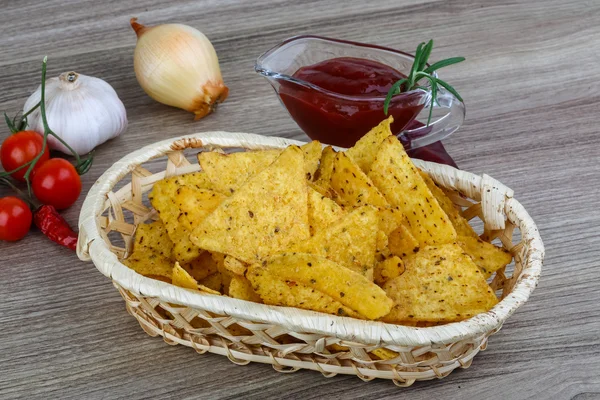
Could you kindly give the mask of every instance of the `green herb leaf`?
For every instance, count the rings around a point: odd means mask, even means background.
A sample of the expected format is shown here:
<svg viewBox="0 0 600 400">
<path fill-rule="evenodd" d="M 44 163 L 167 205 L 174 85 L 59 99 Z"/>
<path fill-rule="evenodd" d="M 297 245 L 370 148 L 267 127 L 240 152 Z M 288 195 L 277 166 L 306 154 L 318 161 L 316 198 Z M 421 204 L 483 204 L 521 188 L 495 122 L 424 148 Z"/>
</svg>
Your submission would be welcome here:
<svg viewBox="0 0 600 400">
<path fill-rule="evenodd" d="M 437 83 L 442 86 L 455 96 L 458 100 L 463 101 L 462 97 L 459 94 L 451 85 L 444 81 L 439 79 L 436 79 Z"/>
<path fill-rule="evenodd" d="M 465 57 L 453 57 L 455 58 L 451 58 L 439 61 L 430 66 L 431 67 L 426 68 L 423 72 L 430 74 L 439 69 L 451 65 L 465 61 Z"/>
<path fill-rule="evenodd" d="M 386 98 L 384 102 L 384 112 L 387 116 L 390 103 L 393 96 L 394 95 L 400 93 L 402 84 L 406 83 L 408 79 L 404 78 L 394 83 L 388 92 Z"/>
<path fill-rule="evenodd" d="M 419 64 L 418 70 L 421 71 L 426 67 L 427 63 L 428 60 L 431 54 L 431 52 L 433 48 L 433 39 L 431 39 L 427 44 L 423 50 L 423 54 Z"/>
</svg>

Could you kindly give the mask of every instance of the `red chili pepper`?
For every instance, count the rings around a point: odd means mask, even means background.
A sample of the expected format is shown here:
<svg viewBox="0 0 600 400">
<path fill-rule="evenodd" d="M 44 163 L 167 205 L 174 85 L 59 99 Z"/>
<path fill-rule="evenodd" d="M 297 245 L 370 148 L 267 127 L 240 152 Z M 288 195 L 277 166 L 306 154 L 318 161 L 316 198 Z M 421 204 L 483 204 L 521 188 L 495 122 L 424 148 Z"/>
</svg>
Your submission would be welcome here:
<svg viewBox="0 0 600 400">
<path fill-rule="evenodd" d="M 53 206 L 47 205 L 43 205 L 34 212 L 34 222 L 43 234 L 53 241 L 72 250 L 76 250 L 77 242 L 77 235 L 70 227 L 66 221 L 57 211 Z"/>
</svg>

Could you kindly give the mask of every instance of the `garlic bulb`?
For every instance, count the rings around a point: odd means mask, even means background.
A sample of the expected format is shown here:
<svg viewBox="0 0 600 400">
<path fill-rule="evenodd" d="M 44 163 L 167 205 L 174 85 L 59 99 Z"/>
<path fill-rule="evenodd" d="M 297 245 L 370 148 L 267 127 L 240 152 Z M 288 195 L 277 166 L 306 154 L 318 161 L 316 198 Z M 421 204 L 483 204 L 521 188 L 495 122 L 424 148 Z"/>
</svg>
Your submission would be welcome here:
<svg viewBox="0 0 600 400">
<path fill-rule="evenodd" d="M 130 22 L 138 38 L 134 54 L 134 67 L 137 79 L 140 85 L 148 95 L 158 102 L 186 110 L 194 113 L 197 119 L 201 118 L 213 111 L 218 103 L 224 101 L 228 94 L 228 88 L 224 85 L 216 53 L 212 45 L 206 36 L 194 28 L 180 24 L 167 24 L 150 27 L 146 27 L 136 22 L 138 18 L 132 18 Z"/>
<path fill-rule="evenodd" d="M 103 80 L 73 72 L 65 72 L 58 77 L 47 79 L 45 84 L 46 112 L 49 127 L 54 132 L 80 155 L 88 153 L 97 146 L 119 135 L 126 130 L 128 124 L 125 107 L 112 87 Z M 28 127 L 40 133 L 44 131 L 39 107 L 28 116 Z M 26 101 L 23 113 L 27 112 L 39 102 L 41 97 L 41 85 Z M 54 137 L 49 136 L 48 141 L 50 148 L 69 154 L 72 153 Z"/>
</svg>

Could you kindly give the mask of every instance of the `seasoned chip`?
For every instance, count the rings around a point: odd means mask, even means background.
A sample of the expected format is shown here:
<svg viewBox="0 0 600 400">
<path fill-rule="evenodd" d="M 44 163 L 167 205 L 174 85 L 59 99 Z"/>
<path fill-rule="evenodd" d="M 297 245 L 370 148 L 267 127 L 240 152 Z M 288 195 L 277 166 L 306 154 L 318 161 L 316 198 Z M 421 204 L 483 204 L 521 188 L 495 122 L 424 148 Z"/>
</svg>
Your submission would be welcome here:
<svg viewBox="0 0 600 400">
<path fill-rule="evenodd" d="M 214 152 L 202 152 L 198 154 L 198 160 L 202 168 L 210 179 L 217 191 L 229 195 L 233 193 L 250 178 L 266 168 L 278 158 L 281 152 L 280 150 L 267 150 L 265 151 L 250 151 L 225 154 Z"/>
<path fill-rule="evenodd" d="M 425 247 L 416 254 L 405 259 L 406 271 L 398 277 L 386 283 L 384 287 L 385 291 L 395 301 L 391 312 L 382 319 L 387 322 L 412 321 L 441 322 L 450 322 L 463 320 L 471 317 L 479 313 L 486 312 L 498 302 L 493 290 L 488 286 L 482 273 L 467 254 L 456 244 L 446 244 L 442 245 Z"/>
<path fill-rule="evenodd" d="M 376 264 L 374 271 L 374 279 L 375 283 L 381 286 L 386 282 L 397 277 L 402 274 L 405 270 L 404 264 L 401 258 L 397 256 L 393 256 Z"/>
<path fill-rule="evenodd" d="M 396 229 L 388 236 L 388 246 L 391 253 L 400 257 L 403 258 L 414 253 L 418 252 L 420 247 L 419 243 L 406 225 L 402 224 Z"/>
<path fill-rule="evenodd" d="M 302 151 L 296 146 L 290 146 L 283 151 L 280 157 L 267 168 L 253 177 L 230 197 L 225 200 L 210 214 L 204 219 L 191 235 L 192 242 L 200 248 L 233 256 L 247 263 L 255 262 L 288 247 L 291 243 L 298 242 L 309 237 L 307 202 L 307 183 L 304 177 L 304 160 Z"/>
<path fill-rule="evenodd" d="M 389 235 L 401 225 L 407 225 L 407 220 L 403 213 L 400 211 L 399 207 L 387 207 L 380 210 L 378 215 L 379 217 L 379 229 L 383 231 L 387 235 Z"/>
<path fill-rule="evenodd" d="M 477 234 L 465 218 L 460 213 L 450 198 L 446 195 L 442 189 L 438 187 L 428 174 L 424 171 L 420 171 L 421 176 L 429 189 L 438 202 L 440 206 L 447 215 L 454 227 L 458 236 L 468 236 L 474 238 L 478 238 Z"/>
<path fill-rule="evenodd" d="M 135 239 L 133 245 L 133 252 L 135 252 L 139 249 L 145 248 L 154 251 L 154 252 L 166 257 L 171 257 L 173 246 L 173 244 L 162 221 L 155 221 L 149 224 L 141 224 L 137 225 L 135 233 Z"/>
<path fill-rule="evenodd" d="M 149 277 L 159 276 L 164 277 L 170 280 L 172 276 L 173 264 L 170 258 L 160 254 L 148 248 L 143 248 L 133 252 L 127 259 L 122 261 L 122 263 L 142 275 Z"/>
<path fill-rule="evenodd" d="M 310 188 L 308 190 L 308 218 L 311 236 L 320 231 L 326 228 L 331 224 L 342 217 L 345 213 L 343 209 L 334 201 L 327 197 Z"/>
<path fill-rule="evenodd" d="M 481 270 L 485 278 L 489 278 L 493 273 L 509 264 L 512 260 L 512 255 L 506 250 L 484 241 L 479 238 L 475 238 L 468 236 L 459 236 L 457 242 L 463 249 L 472 258 L 474 262 Z"/>
<path fill-rule="evenodd" d="M 347 346 L 343 346 L 338 344 L 333 343 L 335 344 L 328 345 L 327 347 L 330 351 L 339 352 L 345 352 L 349 351 L 349 348 Z"/>
<path fill-rule="evenodd" d="M 349 157 L 346 153 L 340 152 L 335 156 L 331 179 L 331 186 L 337 195 L 336 201 L 345 207 L 354 208 L 366 205 L 372 205 L 378 207 L 385 207 L 389 204 L 384 197 L 374 185 L 371 181 Z"/>
<path fill-rule="evenodd" d="M 375 257 L 377 234 L 377 210 L 370 206 L 365 206 L 356 209 L 338 220 L 306 241 L 291 246 L 290 251 L 313 254 L 327 258 L 372 280 L 372 272 L 375 262 Z"/>
<path fill-rule="evenodd" d="M 224 268 L 228 271 L 234 275 L 244 276 L 248 266 L 247 264 L 231 256 L 225 256 L 224 261 Z"/>
<path fill-rule="evenodd" d="M 186 270 L 182 268 L 178 262 L 175 262 L 175 265 L 173 269 L 172 280 L 172 284 L 181 287 L 189 289 L 198 290 L 198 283 Z"/>
<path fill-rule="evenodd" d="M 210 275 L 203 279 L 199 280 L 199 284 L 206 287 L 219 293 L 223 293 L 223 287 L 222 276 L 217 270 L 217 272 Z"/>
<path fill-rule="evenodd" d="M 319 167 L 315 174 L 315 184 L 320 187 L 326 192 L 330 189 L 330 183 L 333 167 L 334 160 L 336 153 L 331 146 L 326 146 L 322 151 L 320 163 Z"/>
<path fill-rule="evenodd" d="M 222 288 L 222 292 L 228 296 L 228 291 L 233 274 L 225 268 L 225 255 L 221 253 L 212 252 L 211 255 L 217 266 L 217 271 L 221 274 Z"/>
<path fill-rule="evenodd" d="M 199 189 L 192 187 L 184 186 L 177 189 L 175 201 L 180 211 L 178 221 L 182 224 L 190 231 L 192 230 L 226 198 L 223 194 L 211 190 Z"/>
<path fill-rule="evenodd" d="M 310 181 L 312 181 L 315 175 L 316 171 L 318 167 L 322 152 L 322 147 L 320 141 L 312 141 L 300 147 L 304 151 L 305 166 L 306 178 Z"/>
<path fill-rule="evenodd" d="M 304 287 L 312 289 L 314 295 L 310 297 L 325 295 L 329 297 L 328 302 L 332 299 L 368 319 L 377 319 L 387 314 L 390 310 L 392 303 L 383 290 L 363 276 L 349 269 L 345 268 L 325 258 L 310 254 L 296 253 L 285 253 L 273 257 L 260 264 L 251 265 L 248 270 L 247 276 L 252 283 L 254 289 L 266 303 L 272 304 L 273 298 L 278 298 L 278 293 L 273 293 L 270 298 L 264 291 L 267 290 L 277 292 L 276 288 L 285 287 Z M 294 298 L 296 304 L 284 303 L 290 305 L 302 307 L 301 303 L 302 297 Z M 265 285 L 266 280 L 282 283 L 278 285 Z M 271 279 L 263 278 L 270 275 Z"/>
<path fill-rule="evenodd" d="M 258 294 L 253 290 L 252 285 L 248 279 L 242 276 L 236 276 L 238 275 L 232 277 L 229 287 L 229 296 L 234 298 L 261 303 L 262 303 L 262 300 Z"/>
<path fill-rule="evenodd" d="M 392 206 L 397 206 L 410 222 L 410 231 L 420 244 L 437 244 L 453 242 L 456 240 L 456 232 L 448 217 L 430 191 L 405 151 L 402 145 L 395 136 L 390 136 L 382 142 L 369 174 L 371 179 Z"/>
<path fill-rule="evenodd" d="M 355 143 L 356 144 L 345 152 L 360 168 L 366 174 L 370 171 L 371 165 L 375 159 L 378 147 L 383 141 L 386 138 L 392 134 L 390 127 L 391 123 L 393 123 L 393 117 L 390 116 L 372 129 L 365 135 Z"/>
<path fill-rule="evenodd" d="M 399 356 L 399 353 L 396 352 L 385 348 L 379 348 L 377 349 L 371 350 L 371 352 L 370 353 L 374 355 L 378 358 L 382 360 L 386 360 L 393 359 Z"/>
<path fill-rule="evenodd" d="M 388 248 L 388 238 L 386 234 L 381 230 L 377 230 L 376 241 L 376 251 L 379 253 L 385 253 Z"/>
<path fill-rule="evenodd" d="M 180 264 L 195 280 L 199 281 L 217 272 L 217 263 L 213 259 L 210 253 L 206 251 L 204 251 L 199 255 L 200 256 L 189 263 Z"/>
</svg>

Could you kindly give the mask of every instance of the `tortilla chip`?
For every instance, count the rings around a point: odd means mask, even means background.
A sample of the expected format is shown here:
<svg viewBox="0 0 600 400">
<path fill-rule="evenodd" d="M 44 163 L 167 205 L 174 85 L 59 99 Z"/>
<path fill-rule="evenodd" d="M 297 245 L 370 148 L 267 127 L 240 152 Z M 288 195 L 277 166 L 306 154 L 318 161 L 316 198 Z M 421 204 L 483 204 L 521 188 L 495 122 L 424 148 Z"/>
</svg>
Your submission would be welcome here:
<svg viewBox="0 0 600 400">
<path fill-rule="evenodd" d="M 379 348 L 377 349 L 371 350 L 371 352 L 370 353 L 374 355 L 378 358 L 382 360 L 386 360 L 393 359 L 399 356 L 399 353 L 396 352 L 385 348 Z"/>
<path fill-rule="evenodd" d="M 388 203 L 384 197 L 365 174 L 360 169 L 345 153 L 341 152 L 335 156 L 331 179 L 331 188 L 336 192 L 337 196 L 336 201 L 344 207 L 354 208 L 366 205 L 372 205 L 378 207 L 387 207 Z"/>
<path fill-rule="evenodd" d="M 395 136 L 388 136 L 381 145 L 371 169 L 369 176 L 374 183 L 392 206 L 397 206 L 408 219 L 411 232 L 421 245 L 447 243 L 456 241 L 456 232 L 448 217 L 430 191 L 416 168 L 406 153 L 402 145 Z"/>
<path fill-rule="evenodd" d="M 314 181 L 317 186 L 321 187 L 324 191 L 328 191 L 330 187 L 330 182 L 333 169 L 333 164 L 336 153 L 334 149 L 330 146 L 326 146 L 322 151 L 322 153 L 319 167 L 316 172 Z"/>
<path fill-rule="evenodd" d="M 477 234 L 466 219 L 461 214 L 452 201 L 444 192 L 440 187 L 438 187 L 428 174 L 424 171 L 420 171 L 421 176 L 429 189 L 438 202 L 442 209 L 447 215 L 455 229 L 458 236 L 466 236 L 474 238 L 478 238 Z"/>
<path fill-rule="evenodd" d="M 336 352 L 346 352 L 350 350 L 349 347 L 340 345 L 338 344 L 331 344 L 326 347 L 331 351 Z"/>
<path fill-rule="evenodd" d="M 371 165 L 375 159 L 378 148 L 385 138 L 393 134 L 392 133 L 390 127 L 391 123 L 393 123 L 393 117 L 389 115 L 389 117 L 370 130 L 369 132 L 356 142 L 354 146 L 347 150 L 346 153 L 360 168 L 367 175 L 371 169 Z"/>
<path fill-rule="evenodd" d="M 203 279 L 199 280 L 199 284 L 208 288 L 220 294 L 223 293 L 223 287 L 222 276 L 218 271 Z"/>
<path fill-rule="evenodd" d="M 306 178 L 310 181 L 312 181 L 318 168 L 322 152 L 322 144 L 318 141 L 313 141 L 301 146 L 301 148 L 304 154 Z"/>
<path fill-rule="evenodd" d="M 217 263 L 213 259 L 210 253 L 204 250 L 198 257 L 189 263 L 184 263 L 180 266 L 185 269 L 193 278 L 199 281 L 217 272 Z"/>
<path fill-rule="evenodd" d="M 310 188 L 308 190 L 308 217 L 310 233 L 312 237 L 318 232 L 326 228 L 345 214 L 344 210 L 334 201 L 327 197 Z"/>
<path fill-rule="evenodd" d="M 221 275 L 222 284 L 222 288 L 221 292 L 228 296 L 228 292 L 230 284 L 233 274 L 225 268 L 225 255 L 221 253 L 212 252 L 211 255 L 217 266 L 217 270 Z"/>
<path fill-rule="evenodd" d="M 383 290 L 363 276 L 353 271 L 324 258 L 310 254 L 296 253 L 284 253 L 284 254 L 273 257 L 260 264 L 251 265 L 248 270 L 247 277 L 252 282 L 254 290 L 270 305 L 274 297 L 278 301 L 284 300 L 276 293 L 280 287 L 300 287 L 311 288 L 303 293 L 295 292 L 304 295 L 312 293 L 309 298 L 313 299 L 327 296 L 327 302 L 338 303 L 368 319 L 377 319 L 387 314 L 390 310 L 392 303 Z M 303 297 L 293 297 L 293 302 L 288 301 L 284 304 L 302 307 Z M 281 283 L 266 285 L 266 281 Z M 266 294 L 266 290 L 275 292 L 271 295 Z M 323 305 L 317 301 L 320 306 L 319 312 L 323 310 Z M 339 310 L 333 309 L 335 314 Z M 343 314 L 347 312 L 342 309 Z"/>
<path fill-rule="evenodd" d="M 178 218 L 179 223 L 183 224 L 190 232 L 209 214 L 216 209 L 221 202 L 227 197 L 219 192 L 210 190 L 193 188 L 193 187 L 184 186 L 177 189 L 175 197 L 175 201 L 180 211 Z"/>
<path fill-rule="evenodd" d="M 374 282 L 380 286 L 382 286 L 386 282 L 399 276 L 405 271 L 405 267 L 403 262 L 401 258 L 397 256 L 393 256 L 376 264 L 374 271 Z"/>
<path fill-rule="evenodd" d="M 232 277 L 229 288 L 229 296 L 235 298 L 253 302 L 262 303 L 262 300 L 258 294 L 253 290 L 252 285 L 248 279 L 242 276 L 236 276 L 238 275 Z"/>
<path fill-rule="evenodd" d="M 381 253 L 385 253 L 388 248 L 388 238 L 386 234 L 381 230 L 377 230 L 376 239 L 376 252 Z"/>
<path fill-rule="evenodd" d="M 160 276 L 166 278 L 170 281 L 173 269 L 173 263 L 170 258 L 147 248 L 142 248 L 135 251 L 126 259 L 121 262 L 141 275 L 149 277 Z"/>
<path fill-rule="evenodd" d="M 135 239 L 133 245 L 133 253 L 140 249 L 147 249 L 166 257 L 171 257 L 173 246 L 173 244 L 162 221 L 158 220 L 148 224 L 138 224 L 135 233 Z"/>
<path fill-rule="evenodd" d="M 396 229 L 388 236 L 388 247 L 391 253 L 400 257 L 404 258 L 415 253 L 419 251 L 420 247 L 419 243 L 406 225 L 402 224 Z"/>
<path fill-rule="evenodd" d="M 192 242 L 200 248 L 233 256 L 247 263 L 259 261 L 272 254 L 286 248 L 292 243 L 300 241 L 309 237 L 307 197 L 307 183 L 304 177 L 304 159 L 302 151 L 296 146 L 290 146 L 283 151 L 280 157 L 267 168 L 252 178 L 204 219 L 191 235 Z"/>
<path fill-rule="evenodd" d="M 175 262 L 175 265 L 173 269 L 172 280 L 172 284 L 180 287 L 189 289 L 198 290 L 198 283 L 186 270 L 182 268 L 178 262 Z"/>
<path fill-rule="evenodd" d="M 374 207 L 364 206 L 357 209 L 339 219 L 325 229 L 316 233 L 316 235 L 305 241 L 292 246 L 288 251 L 313 254 L 324 257 L 356 272 L 372 280 L 372 270 L 375 264 L 375 257 L 377 234 L 377 211 Z"/>
<path fill-rule="evenodd" d="M 493 273 L 509 264 L 512 260 L 512 255 L 506 250 L 484 241 L 478 237 L 474 238 L 469 236 L 459 236 L 457 242 L 467 254 L 471 257 L 474 262 L 480 269 L 487 280 Z"/>
<path fill-rule="evenodd" d="M 384 289 L 388 295 L 394 300 L 394 306 L 391 312 L 382 319 L 387 322 L 410 321 L 443 322 L 451 322 L 463 320 L 487 311 L 493 307 L 498 301 L 493 291 L 488 285 L 482 273 L 467 254 L 456 244 L 445 244 L 438 246 L 430 246 L 422 249 L 416 254 L 405 259 L 406 271 L 401 275 L 385 284 Z"/>
<path fill-rule="evenodd" d="M 224 261 L 224 268 L 232 274 L 235 275 L 244 276 L 247 269 L 248 265 L 239 260 L 234 257 L 230 256 L 225 256 Z"/>
</svg>

